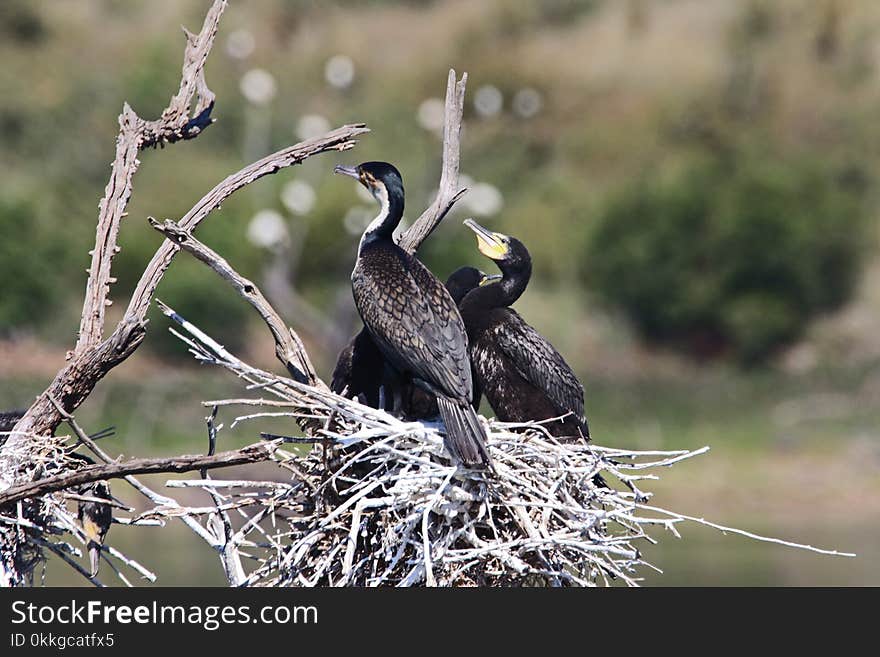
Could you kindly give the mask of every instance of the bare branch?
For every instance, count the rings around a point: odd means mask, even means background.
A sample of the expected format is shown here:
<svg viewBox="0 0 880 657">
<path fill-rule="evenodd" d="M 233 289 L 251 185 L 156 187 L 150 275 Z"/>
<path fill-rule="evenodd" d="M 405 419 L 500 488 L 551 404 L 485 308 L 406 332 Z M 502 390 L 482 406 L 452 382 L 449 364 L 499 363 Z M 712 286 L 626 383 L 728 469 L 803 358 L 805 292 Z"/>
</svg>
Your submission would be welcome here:
<svg viewBox="0 0 880 657">
<path fill-rule="evenodd" d="M 458 188 L 458 179 L 460 156 L 460 134 L 462 122 L 467 73 L 463 74 L 460 81 L 456 81 L 457 77 L 454 69 L 450 69 L 448 77 L 445 106 L 445 117 L 443 139 L 443 151 L 442 170 L 438 194 L 431 206 L 403 233 L 399 240 L 399 246 L 410 253 L 414 253 L 442 220 L 454 204 L 467 190 Z"/>
<path fill-rule="evenodd" d="M 177 504 L 175 500 L 154 491 L 145 485 L 132 475 L 124 477 L 127 483 L 156 505 L 173 506 Z M 89 448 L 96 457 L 105 463 L 116 463 L 113 459 L 92 440 L 77 424 L 73 417 L 69 417 L 66 421 L 74 431 L 80 441 Z M 193 518 L 185 513 L 181 513 L 177 516 L 195 533 L 210 545 L 214 545 L 212 536 L 206 529 Z"/>
<path fill-rule="evenodd" d="M 103 335 L 105 312 L 110 285 L 113 281 L 111 274 L 112 261 L 119 249 L 117 242 L 119 228 L 132 191 L 132 179 L 139 166 L 138 151 L 159 144 L 195 137 L 212 122 L 210 111 L 213 106 L 214 96 L 205 84 L 203 67 L 214 41 L 220 18 L 226 6 L 226 0 L 216 0 L 207 14 L 201 31 L 196 37 L 188 32 L 180 88 L 158 120 L 149 122 L 143 121 L 126 102 L 119 118 L 120 129 L 110 178 L 99 206 L 95 246 L 92 255 L 78 339 L 74 351 L 77 355 L 100 342 Z M 196 116 L 190 119 L 189 109 L 196 92 L 199 96 Z"/>
<path fill-rule="evenodd" d="M 316 138 L 310 139 L 275 152 L 229 176 L 202 198 L 177 224 L 182 230 L 193 231 L 213 211 L 219 208 L 222 203 L 236 191 L 266 175 L 273 174 L 284 168 L 299 164 L 309 157 L 328 151 L 344 151 L 353 147 L 357 142 L 354 138 L 370 131 L 363 123 L 343 126 Z M 166 241 L 155 254 L 141 278 L 129 304 L 124 321 L 143 321 L 156 288 L 179 248 L 172 241 Z"/>
<path fill-rule="evenodd" d="M 301 340 L 295 331 L 284 322 L 254 283 L 238 274 L 224 258 L 198 240 L 188 231 L 181 228 L 169 219 L 161 223 L 149 217 L 150 224 L 172 242 L 206 264 L 234 287 L 242 297 L 256 309 L 272 333 L 276 346 L 276 355 L 295 380 L 312 385 L 324 385 L 318 377 Z"/>
<path fill-rule="evenodd" d="M 212 456 L 198 455 L 185 455 L 169 458 L 148 458 L 132 459 L 126 462 L 89 466 L 70 472 L 11 487 L 0 495 L 0 508 L 28 498 L 35 497 L 97 481 L 124 477 L 139 474 L 168 473 L 179 473 L 202 469 L 211 469 L 258 462 L 271 458 L 277 443 L 263 441 L 239 449 L 221 452 Z"/>
<path fill-rule="evenodd" d="M 125 315 L 109 338 L 92 349 L 78 355 L 58 374 L 45 392 L 41 394 L 15 428 L 17 434 L 8 440 L 6 448 L 15 443 L 14 438 L 24 433 L 39 434 L 53 431 L 63 418 L 49 400 L 49 394 L 59 399 L 68 412 L 75 410 L 90 393 L 100 379 L 134 352 L 143 340 L 145 334 L 146 314 L 153 294 L 180 247 L 167 240 L 157 251 L 144 273 L 131 300 Z M 344 151 L 357 144 L 353 137 L 369 131 L 362 123 L 341 127 L 321 137 L 305 141 L 272 154 L 229 176 L 206 195 L 177 223 L 184 230 L 192 230 L 234 192 L 262 177 L 299 163 L 313 155 L 331 150 Z"/>
</svg>

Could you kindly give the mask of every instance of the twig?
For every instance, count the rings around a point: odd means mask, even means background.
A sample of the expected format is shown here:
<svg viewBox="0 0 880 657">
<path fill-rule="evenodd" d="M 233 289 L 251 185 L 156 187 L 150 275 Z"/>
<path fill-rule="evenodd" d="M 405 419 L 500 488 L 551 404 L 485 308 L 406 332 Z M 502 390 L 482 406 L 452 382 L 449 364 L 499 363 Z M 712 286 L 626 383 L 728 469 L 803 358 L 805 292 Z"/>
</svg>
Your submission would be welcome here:
<svg viewBox="0 0 880 657">
<path fill-rule="evenodd" d="M 10 487 L 0 495 L 0 508 L 28 498 L 37 497 L 53 492 L 96 481 L 117 478 L 123 478 L 129 475 L 158 473 L 187 472 L 204 468 L 209 469 L 239 465 L 267 460 L 271 457 L 276 443 L 260 442 L 239 449 L 219 453 L 213 456 L 189 455 L 167 458 L 147 458 L 133 459 L 126 462 L 91 466 L 70 472 Z"/>
<path fill-rule="evenodd" d="M 447 82 L 443 138 L 442 169 L 438 192 L 434 201 L 422 214 L 401 236 L 398 243 L 407 252 L 414 253 L 442 220 L 454 204 L 467 190 L 458 188 L 458 179 L 460 155 L 460 135 L 464 106 L 465 89 L 467 82 L 467 73 L 463 74 L 461 80 L 457 81 L 455 69 L 450 69 Z"/>
<path fill-rule="evenodd" d="M 169 220 L 161 223 L 150 217 L 150 225 L 172 242 L 208 266 L 233 286 L 240 295 L 256 309 L 270 330 L 275 341 L 277 357 L 295 380 L 311 385 L 324 385 L 318 378 L 302 342 L 296 332 L 285 323 L 254 283 L 238 274 L 224 258 L 201 242 L 188 231 Z"/>
</svg>

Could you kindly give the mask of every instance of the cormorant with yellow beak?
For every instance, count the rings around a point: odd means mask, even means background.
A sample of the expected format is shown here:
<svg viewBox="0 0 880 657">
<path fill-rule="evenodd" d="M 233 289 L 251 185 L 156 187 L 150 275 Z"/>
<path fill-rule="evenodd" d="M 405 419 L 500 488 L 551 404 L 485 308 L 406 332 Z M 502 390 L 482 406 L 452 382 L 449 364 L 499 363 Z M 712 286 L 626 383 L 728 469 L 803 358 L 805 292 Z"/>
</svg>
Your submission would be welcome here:
<svg viewBox="0 0 880 657">
<path fill-rule="evenodd" d="M 584 411 L 584 393 L 582 385 L 558 351 L 514 310 L 510 307 L 525 291 L 531 275 L 531 257 L 525 246 L 516 238 L 487 230 L 469 218 L 464 223 L 476 233 L 478 248 L 482 254 L 494 261 L 502 272 L 501 281 L 478 287 L 468 292 L 460 304 L 460 310 L 468 332 L 470 354 L 479 385 L 499 420 L 511 422 L 537 421 L 564 416 L 562 420 L 544 424 L 551 434 L 560 437 L 589 439 L 589 431 Z"/>
</svg>

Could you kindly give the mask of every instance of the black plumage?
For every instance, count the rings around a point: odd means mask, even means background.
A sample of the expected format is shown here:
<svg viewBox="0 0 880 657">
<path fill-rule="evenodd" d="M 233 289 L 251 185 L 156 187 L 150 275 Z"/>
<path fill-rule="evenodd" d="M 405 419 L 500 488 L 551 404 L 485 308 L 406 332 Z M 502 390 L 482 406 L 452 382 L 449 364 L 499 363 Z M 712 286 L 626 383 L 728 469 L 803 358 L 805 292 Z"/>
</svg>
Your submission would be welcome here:
<svg viewBox="0 0 880 657">
<path fill-rule="evenodd" d="M 544 425 L 554 436 L 589 439 L 589 430 L 584 411 L 584 394 L 582 385 L 558 351 L 514 310 L 510 307 L 525 291 L 531 275 L 531 257 L 525 246 L 516 238 L 489 231 L 470 219 L 466 223 L 476 233 L 479 251 L 497 263 L 502 273 L 501 281 L 472 289 L 459 305 L 468 332 L 470 355 L 478 383 L 500 421 L 521 422 L 566 416 L 561 420 Z"/>
<path fill-rule="evenodd" d="M 399 413 L 406 419 L 413 420 L 433 418 L 439 416 L 439 409 L 435 397 L 412 383 L 405 382 L 387 366 L 384 358 L 367 329 L 363 328 L 346 346 L 339 354 L 331 379 L 331 390 L 336 393 L 355 398 L 369 406 Z M 449 276 L 445 285 L 457 306 L 469 291 L 484 282 L 501 276 L 489 276 L 474 267 L 465 266 L 458 269 Z M 473 386 L 472 405 L 478 411 L 481 397 L 475 379 L 472 375 Z"/>
<path fill-rule="evenodd" d="M 332 376 L 330 388 L 333 392 L 357 399 L 370 407 L 385 410 L 393 410 L 394 381 L 387 370 L 384 357 L 372 339 L 367 329 L 363 328 L 346 346 L 339 354 Z"/>
<path fill-rule="evenodd" d="M 436 398 L 446 429 L 446 448 L 466 466 L 484 466 L 489 464 L 484 430 L 471 406 L 473 387 L 466 332 L 456 304 L 442 283 L 417 259 L 395 244 L 392 235 L 403 215 L 404 191 L 400 174 L 392 165 L 382 162 L 369 162 L 354 168 L 337 166 L 336 171 L 353 177 L 370 190 L 381 206 L 380 213 L 367 228 L 360 242 L 356 263 L 351 277 L 354 300 L 366 328 L 386 360 L 398 373 Z"/>
<path fill-rule="evenodd" d="M 489 276 L 477 268 L 469 266 L 463 266 L 453 272 L 447 279 L 445 285 L 456 305 L 460 305 L 467 293 L 485 283 L 501 277 L 496 275 Z"/>
</svg>

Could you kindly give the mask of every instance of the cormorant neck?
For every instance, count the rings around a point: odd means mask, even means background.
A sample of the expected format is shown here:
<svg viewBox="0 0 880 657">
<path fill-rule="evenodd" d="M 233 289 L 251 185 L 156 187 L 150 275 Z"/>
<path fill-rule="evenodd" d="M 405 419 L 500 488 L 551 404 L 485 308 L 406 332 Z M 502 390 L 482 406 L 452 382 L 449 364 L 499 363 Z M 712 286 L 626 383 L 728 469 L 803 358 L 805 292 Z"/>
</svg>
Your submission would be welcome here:
<svg viewBox="0 0 880 657">
<path fill-rule="evenodd" d="M 478 287 L 472 290 L 465 296 L 460 305 L 461 313 L 467 325 L 467 316 L 476 311 L 507 307 L 513 304 L 525 291 L 531 275 L 531 262 L 498 263 L 502 273 L 502 279 L 494 283 Z"/>
<path fill-rule="evenodd" d="M 505 305 L 512 305 L 524 292 L 529 282 L 532 270 L 531 265 L 531 261 L 527 259 L 513 262 L 505 262 L 499 263 L 499 268 L 502 273 L 502 280 L 496 284 L 502 288 L 504 293 Z"/>
<path fill-rule="evenodd" d="M 390 240 L 403 215 L 404 207 L 404 196 L 401 190 L 391 189 L 383 185 L 375 195 L 380 204 L 380 212 L 366 228 L 359 245 L 359 253 L 365 244 L 380 239 L 386 239 Z"/>
</svg>

